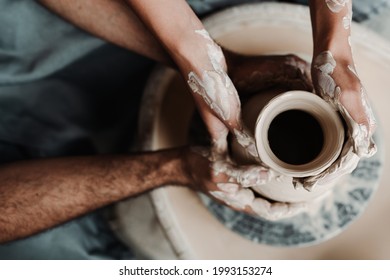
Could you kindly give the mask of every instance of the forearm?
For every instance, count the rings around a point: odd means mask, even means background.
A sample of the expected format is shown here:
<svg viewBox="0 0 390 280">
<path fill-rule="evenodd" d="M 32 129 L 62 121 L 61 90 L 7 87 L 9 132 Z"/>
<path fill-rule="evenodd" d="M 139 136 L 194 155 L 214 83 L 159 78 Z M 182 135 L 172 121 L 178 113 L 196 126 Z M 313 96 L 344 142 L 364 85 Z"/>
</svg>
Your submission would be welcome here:
<svg viewBox="0 0 390 280">
<path fill-rule="evenodd" d="M 170 57 L 160 44 L 132 11 L 130 7 L 122 0 L 74 0 L 70 1 L 60 0 L 37 0 L 49 9 L 80 28 L 94 35 L 119 46 L 158 61 L 171 65 L 172 63 Z"/>
<path fill-rule="evenodd" d="M 101 207 L 128 197 L 134 196 L 157 187 L 169 184 L 182 185 L 188 185 L 188 179 L 183 169 L 182 150 L 177 149 L 138 155 L 77 157 L 25 161 L 0 166 L 0 243 L 24 237 L 52 227 Z"/>
<path fill-rule="evenodd" d="M 187 74 L 192 71 L 208 70 L 212 70 L 213 66 L 208 55 L 208 47 L 211 43 L 209 39 L 205 38 L 203 31 L 204 27 L 202 23 L 189 6 L 184 0 L 169 0 L 165 1 L 155 0 L 150 0 L 146 1 L 140 0 L 126 0 L 134 11 L 170 54 L 172 58 L 180 69 L 183 74 Z"/>
<path fill-rule="evenodd" d="M 352 60 L 352 52 L 349 43 L 351 31 L 351 27 L 350 25 L 352 18 L 352 0 L 344 0 L 330 1 L 326 2 L 325 0 L 311 0 L 310 5 L 313 33 L 313 39 L 314 47 L 313 51 L 314 57 L 320 53 L 328 50 L 337 56 L 343 57 L 343 59 Z"/>
</svg>

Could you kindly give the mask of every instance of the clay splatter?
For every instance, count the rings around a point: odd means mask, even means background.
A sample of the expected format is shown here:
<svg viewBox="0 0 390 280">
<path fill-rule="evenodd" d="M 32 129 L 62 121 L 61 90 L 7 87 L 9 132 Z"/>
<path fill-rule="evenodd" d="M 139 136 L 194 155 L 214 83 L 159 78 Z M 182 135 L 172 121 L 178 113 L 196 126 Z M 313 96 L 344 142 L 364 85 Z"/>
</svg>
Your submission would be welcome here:
<svg viewBox="0 0 390 280">
<path fill-rule="evenodd" d="M 338 13 L 348 4 L 349 0 L 325 0 L 326 3 L 329 9 L 334 13 Z"/>
</svg>

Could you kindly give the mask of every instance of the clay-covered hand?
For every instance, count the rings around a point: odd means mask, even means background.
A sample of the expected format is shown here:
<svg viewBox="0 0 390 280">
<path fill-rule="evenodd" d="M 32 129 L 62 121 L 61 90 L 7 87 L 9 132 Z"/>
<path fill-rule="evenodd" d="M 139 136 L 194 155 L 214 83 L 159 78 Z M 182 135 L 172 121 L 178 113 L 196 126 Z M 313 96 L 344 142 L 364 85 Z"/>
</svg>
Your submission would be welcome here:
<svg viewBox="0 0 390 280">
<path fill-rule="evenodd" d="M 316 91 L 337 110 L 338 110 L 343 117 L 347 125 L 347 139 L 339 159 L 329 168 L 322 173 L 305 181 L 306 187 L 309 187 L 317 182 L 323 183 L 353 171 L 361 158 L 372 156 L 376 151 L 376 147 L 372 137 L 376 126 L 376 122 L 365 90 L 357 74 L 353 61 L 350 59 L 343 59 L 343 56 L 339 57 L 330 51 L 323 51 L 314 58 L 312 65 L 312 72 L 314 84 Z"/>
<path fill-rule="evenodd" d="M 213 153 L 210 149 L 195 147 L 188 151 L 186 158 L 186 168 L 192 189 L 203 192 L 220 202 L 236 210 L 261 217 L 270 220 L 277 220 L 293 216 L 305 210 L 308 206 L 304 203 L 290 203 L 272 202 L 260 196 L 256 197 L 251 187 L 263 185 L 269 181 L 271 171 L 259 165 L 237 166 L 227 157 L 222 157 L 218 154 Z"/>
<path fill-rule="evenodd" d="M 240 99 L 234 86 L 227 74 L 227 67 L 223 53 L 220 48 L 209 35 L 202 23 L 185 0 L 166 1 L 154 0 L 129 0 L 128 3 L 142 21 L 162 45 L 189 85 L 200 113 L 211 135 L 216 152 L 227 153 L 226 135 L 228 130 L 235 135 L 239 143 L 254 157 L 258 157 L 253 138 L 245 129 L 241 121 Z"/>
<path fill-rule="evenodd" d="M 187 59 L 178 62 L 179 69 L 187 80 L 188 85 L 192 92 L 201 115 L 210 133 L 214 152 L 223 155 L 227 155 L 227 137 L 229 130 L 237 139 L 238 143 L 246 149 L 251 156 L 258 159 L 258 156 L 253 136 L 246 129 L 242 123 L 241 116 L 241 103 L 236 89 L 227 73 L 227 67 L 224 55 L 219 45 L 215 43 L 206 30 L 195 30 L 195 39 L 192 45 L 196 45 L 196 53 L 188 55 Z"/>
<path fill-rule="evenodd" d="M 228 73 L 240 95 L 249 95 L 257 93 L 274 86 L 282 87 L 288 90 L 296 90 L 313 91 L 310 72 L 310 63 L 297 56 L 292 54 L 284 55 L 245 55 L 239 54 L 224 48 L 223 51 L 225 55 L 228 69 Z"/>
</svg>

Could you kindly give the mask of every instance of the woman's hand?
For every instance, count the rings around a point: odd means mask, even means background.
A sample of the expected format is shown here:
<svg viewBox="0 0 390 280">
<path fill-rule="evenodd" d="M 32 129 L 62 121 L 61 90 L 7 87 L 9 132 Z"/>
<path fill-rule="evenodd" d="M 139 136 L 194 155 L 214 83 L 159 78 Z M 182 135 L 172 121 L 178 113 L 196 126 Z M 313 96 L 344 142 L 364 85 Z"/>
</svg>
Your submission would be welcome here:
<svg viewBox="0 0 390 280">
<path fill-rule="evenodd" d="M 252 56 L 239 54 L 224 48 L 221 54 L 221 48 L 213 41 L 205 30 L 199 32 L 204 38 L 208 40 L 208 54 L 213 70 L 198 74 L 191 72 L 188 82 L 193 92 L 201 96 L 209 107 L 214 109 L 214 111 L 227 129 L 224 131 L 222 126 L 218 124 L 218 121 L 204 114 L 203 117 L 208 125 L 211 135 L 218 134 L 212 139 L 223 139 L 219 136 L 227 135 L 228 130 L 234 133 L 242 145 L 247 148 L 250 154 L 257 156 L 254 146 L 254 142 L 244 128 L 242 131 L 236 127 L 242 127 L 240 116 L 240 102 L 236 88 L 238 91 L 239 95 L 247 97 L 273 86 L 282 87 L 288 90 L 303 90 L 312 91 L 312 86 L 310 72 L 310 64 L 304 60 L 295 55 L 260 55 Z M 217 86 L 216 91 L 217 95 L 211 94 L 215 88 L 207 88 L 205 80 L 209 82 L 213 80 L 217 82 L 211 83 Z M 209 98 L 213 95 L 215 99 Z M 223 86 L 218 88 L 218 84 Z M 216 143 L 223 141 L 213 141 Z M 200 108 L 202 104 L 200 101 Z"/>
<path fill-rule="evenodd" d="M 247 188 L 252 184 L 259 184 L 267 181 L 269 177 L 269 172 L 266 168 L 259 166 L 249 170 L 244 170 L 235 166 L 229 159 L 227 151 L 227 138 L 229 131 L 236 137 L 238 141 L 253 157 L 258 158 L 253 136 L 248 133 L 242 123 L 240 101 L 237 91 L 227 73 L 227 66 L 222 50 L 209 35 L 198 18 L 184 0 L 169 0 L 165 1 L 155 0 L 129 0 L 130 5 L 142 21 L 146 25 L 168 52 L 191 90 L 200 113 L 210 133 L 212 140 L 212 146 L 208 156 L 204 156 L 190 152 L 188 157 L 188 171 L 194 189 L 199 189 L 227 204 L 246 210 L 247 205 L 256 205 L 253 192 Z M 260 209 L 260 206 L 247 207 L 251 209 Z M 235 201 L 242 204 L 236 204 L 231 201 Z M 244 193 L 245 198 L 241 198 Z"/>
<path fill-rule="evenodd" d="M 352 60 L 334 57 L 331 51 L 326 51 L 321 53 L 314 59 L 313 66 L 313 79 L 315 82 L 316 91 L 326 100 L 332 104 L 341 114 L 344 118 L 348 126 L 349 134 L 352 139 L 354 152 L 360 157 L 367 157 L 372 155 L 375 150 L 375 146 L 372 141 L 371 137 L 376 127 L 376 122 L 365 90 L 359 78 L 354 64 Z"/>
<path fill-rule="evenodd" d="M 376 151 L 376 147 L 372 139 L 376 123 L 366 92 L 358 76 L 353 59 L 352 52 L 350 34 L 352 15 L 352 1 L 333 1 L 311 0 L 311 7 L 313 26 L 314 50 L 312 65 L 312 77 L 315 91 L 341 113 L 347 125 L 347 138 L 340 156 L 337 161 L 321 174 L 306 179 L 303 184 L 307 189 L 318 183 L 326 184 L 326 182 L 353 171 L 361 158 L 372 156 Z"/>
<path fill-rule="evenodd" d="M 129 4 L 139 17 L 166 49 L 187 83 L 193 94 L 196 104 L 212 138 L 214 151 L 223 154 L 227 154 L 227 143 L 226 138 L 229 131 L 236 137 L 238 141 L 253 157 L 258 158 L 253 137 L 242 124 L 241 118 L 240 101 L 236 90 L 227 73 L 227 67 L 222 50 L 209 35 L 200 21 L 189 6 L 184 0 L 169 0 L 165 1 L 155 0 L 144 1 L 140 0 L 128 0 Z"/>
<path fill-rule="evenodd" d="M 357 74 L 352 60 L 339 58 L 330 51 L 324 51 L 314 58 L 312 66 L 312 70 L 314 85 L 317 92 L 337 110 L 338 110 L 344 119 L 347 125 L 347 139 L 339 159 L 334 163 L 323 173 L 305 180 L 304 185 L 307 189 L 317 183 L 325 184 L 329 181 L 341 176 L 352 172 L 356 167 L 361 158 L 372 156 L 376 151 L 376 147 L 373 141 L 372 136 L 375 130 L 376 122 L 365 90 Z"/>
<path fill-rule="evenodd" d="M 242 123 L 241 116 L 241 103 L 236 89 L 227 73 L 227 67 L 224 55 L 221 49 L 208 34 L 206 30 L 195 30 L 197 37 L 198 50 L 203 50 L 194 64 L 190 59 L 189 64 L 187 61 L 179 66 L 183 76 L 187 75 L 187 82 L 195 99 L 196 103 L 208 129 L 212 138 L 214 152 L 223 155 L 227 155 L 227 137 L 229 130 L 237 139 L 238 143 L 246 149 L 251 156 L 258 158 L 253 136 L 248 132 Z"/>
</svg>

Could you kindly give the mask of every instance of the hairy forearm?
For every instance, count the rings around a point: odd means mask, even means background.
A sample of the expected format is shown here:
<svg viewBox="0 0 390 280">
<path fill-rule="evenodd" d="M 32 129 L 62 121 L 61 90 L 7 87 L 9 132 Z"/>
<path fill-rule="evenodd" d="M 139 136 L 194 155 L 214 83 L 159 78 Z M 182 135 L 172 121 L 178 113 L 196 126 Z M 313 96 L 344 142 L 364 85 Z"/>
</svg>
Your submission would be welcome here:
<svg viewBox="0 0 390 280">
<path fill-rule="evenodd" d="M 125 1 L 119 0 L 73 0 L 69 1 L 63 0 L 37 0 L 43 5 L 73 24 L 86 31 L 94 35 L 119 46 L 150 58 L 154 60 L 162 62 L 171 66 L 172 64 L 170 57 L 144 25 L 132 11 Z"/>
<path fill-rule="evenodd" d="M 188 179 L 183 169 L 182 150 L 177 149 L 136 155 L 77 157 L 24 161 L 1 166 L 0 171 L 0 243 L 28 236 L 59 224 L 98 208 L 115 202 L 167 184 L 188 185 Z"/>
<path fill-rule="evenodd" d="M 310 0 L 310 6 L 313 32 L 314 54 L 315 56 L 323 51 L 329 50 L 336 55 L 344 57 L 346 59 L 352 59 L 351 49 L 349 43 L 349 37 L 351 33 L 351 26 L 350 26 L 352 15 L 352 0 L 339 0 L 335 1 L 315 0 Z"/>
</svg>

